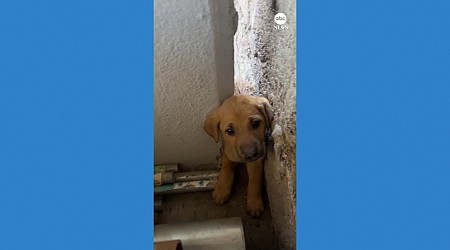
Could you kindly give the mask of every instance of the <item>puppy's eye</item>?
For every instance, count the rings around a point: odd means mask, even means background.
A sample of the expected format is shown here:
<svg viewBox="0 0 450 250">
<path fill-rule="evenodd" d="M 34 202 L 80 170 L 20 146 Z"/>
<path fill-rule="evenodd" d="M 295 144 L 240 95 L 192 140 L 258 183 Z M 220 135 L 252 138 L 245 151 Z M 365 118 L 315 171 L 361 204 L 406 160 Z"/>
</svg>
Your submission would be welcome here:
<svg viewBox="0 0 450 250">
<path fill-rule="evenodd" d="M 230 127 L 231 128 L 227 128 L 225 131 L 226 134 L 230 136 L 233 136 L 235 134 L 234 129 Z"/>
<path fill-rule="evenodd" d="M 252 122 L 251 120 L 251 127 L 254 129 L 256 129 L 260 127 L 260 125 L 261 121 L 257 120 L 253 120 Z"/>
</svg>

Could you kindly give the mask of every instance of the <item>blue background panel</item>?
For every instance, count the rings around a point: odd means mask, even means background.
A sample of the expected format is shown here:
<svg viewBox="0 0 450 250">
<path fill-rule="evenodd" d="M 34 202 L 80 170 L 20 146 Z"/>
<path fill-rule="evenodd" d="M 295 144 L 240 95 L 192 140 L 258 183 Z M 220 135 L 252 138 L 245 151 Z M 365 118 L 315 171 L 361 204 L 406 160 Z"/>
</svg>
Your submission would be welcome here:
<svg viewBox="0 0 450 250">
<path fill-rule="evenodd" d="M 152 190 L 153 143 L 152 132 L 153 79 L 152 48 L 152 1 L 95 1 L 1 1 L 0 6 L 0 89 L 0 249 L 151 249 L 153 232 Z"/>
<path fill-rule="evenodd" d="M 446 1 L 313 1 L 305 0 L 298 3 L 298 125 L 298 243 L 299 249 L 450 249 L 450 180 L 450 20 L 449 16 L 450 4 Z"/>
</svg>

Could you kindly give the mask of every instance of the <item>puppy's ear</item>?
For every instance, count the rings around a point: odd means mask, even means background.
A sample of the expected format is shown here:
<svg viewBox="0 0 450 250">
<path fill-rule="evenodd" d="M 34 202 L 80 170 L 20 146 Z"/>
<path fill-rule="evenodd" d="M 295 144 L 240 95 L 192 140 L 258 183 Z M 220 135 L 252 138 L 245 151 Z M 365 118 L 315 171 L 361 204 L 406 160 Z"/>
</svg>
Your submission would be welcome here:
<svg viewBox="0 0 450 250">
<path fill-rule="evenodd" d="M 264 116 L 266 121 L 267 126 L 271 129 L 272 129 L 272 123 L 274 118 L 274 114 L 271 106 L 269 102 L 266 98 L 260 97 L 258 99 L 259 105 L 258 105 L 261 112 Z"/>
<path fill-rule="evenodd" d="M 205 120 L 203 128 L 204 128 L 205 132 L 213 138 L 216 143 L 219 141 L 219 137 L 220 129 L 219 130 L 220 119 L 219 115 L 218 110 L 215 110 L 214 112 L 207 116 L 206 120 Z"/>
</svg>

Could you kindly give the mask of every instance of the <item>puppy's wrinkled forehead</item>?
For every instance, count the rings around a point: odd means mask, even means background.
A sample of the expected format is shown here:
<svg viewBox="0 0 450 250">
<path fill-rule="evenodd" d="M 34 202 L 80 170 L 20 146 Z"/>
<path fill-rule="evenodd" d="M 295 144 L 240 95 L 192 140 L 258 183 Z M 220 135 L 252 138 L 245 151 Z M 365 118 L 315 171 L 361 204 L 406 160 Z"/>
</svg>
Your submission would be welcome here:
<svg viewBox="0 0 450 250">
<path fill-rule="evenodd" d="M 239 96 L 235 96 L 234 98 L 231 98 L 225 101 L 222 106 L 222 121 L 226 123 L 230 120 L 246 121 L 251 116 L 261 116 L 261 112 L 255 102 L 246 98 L 239 98 Z"/>
</svg>

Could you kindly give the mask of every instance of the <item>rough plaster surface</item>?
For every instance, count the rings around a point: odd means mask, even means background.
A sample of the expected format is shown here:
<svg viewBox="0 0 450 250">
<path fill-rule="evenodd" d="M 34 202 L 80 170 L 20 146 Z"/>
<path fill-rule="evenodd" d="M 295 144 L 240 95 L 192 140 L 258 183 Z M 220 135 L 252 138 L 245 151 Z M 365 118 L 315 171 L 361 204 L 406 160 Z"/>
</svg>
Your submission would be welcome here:
<svg viewBox="0 0 450 250">
<path fill-rule="evenodd" d="M 234 9 L 232 0 L 219 1 L 207 0 L 155 0 L 154 5 L 154 74 L 155 78 L 154 97 L 155 164 L 179 163 L 187 167 L 192 167 L 200 164 L 214 162 L 219 148 L 207 134 L 203 132 L 203 123 L 205 116 L 212 108 L 217 106 L 225 99 L 233 94 L 233 45 L 234 25 L 233 21 Z"/>
<path fill-rule="evenodd" d="M 269 0 L 260 1 L 254 0 L 235 0 L 235 5 L 239 18 L 238 27 L 235 37 L 235 70 L 236 92 L 264 96 L 268 98 L 272 105 L 275 112 L 275 124 L 272 136 L 274 147 L 269 151 L 265 167 L 265 175 L 273 222 L 280 249 L 295 249 L 295 240 L 296 164 L 296 119 L 296 39 L 295 35 L 296 21 L 294 0 L 285 0 L 281 1 Z M 275 14 L 281 12 L 287 16 L 287 30 L 278 30 L 274 28 L 275 23 L 273 19 Z"/>
</svg>

